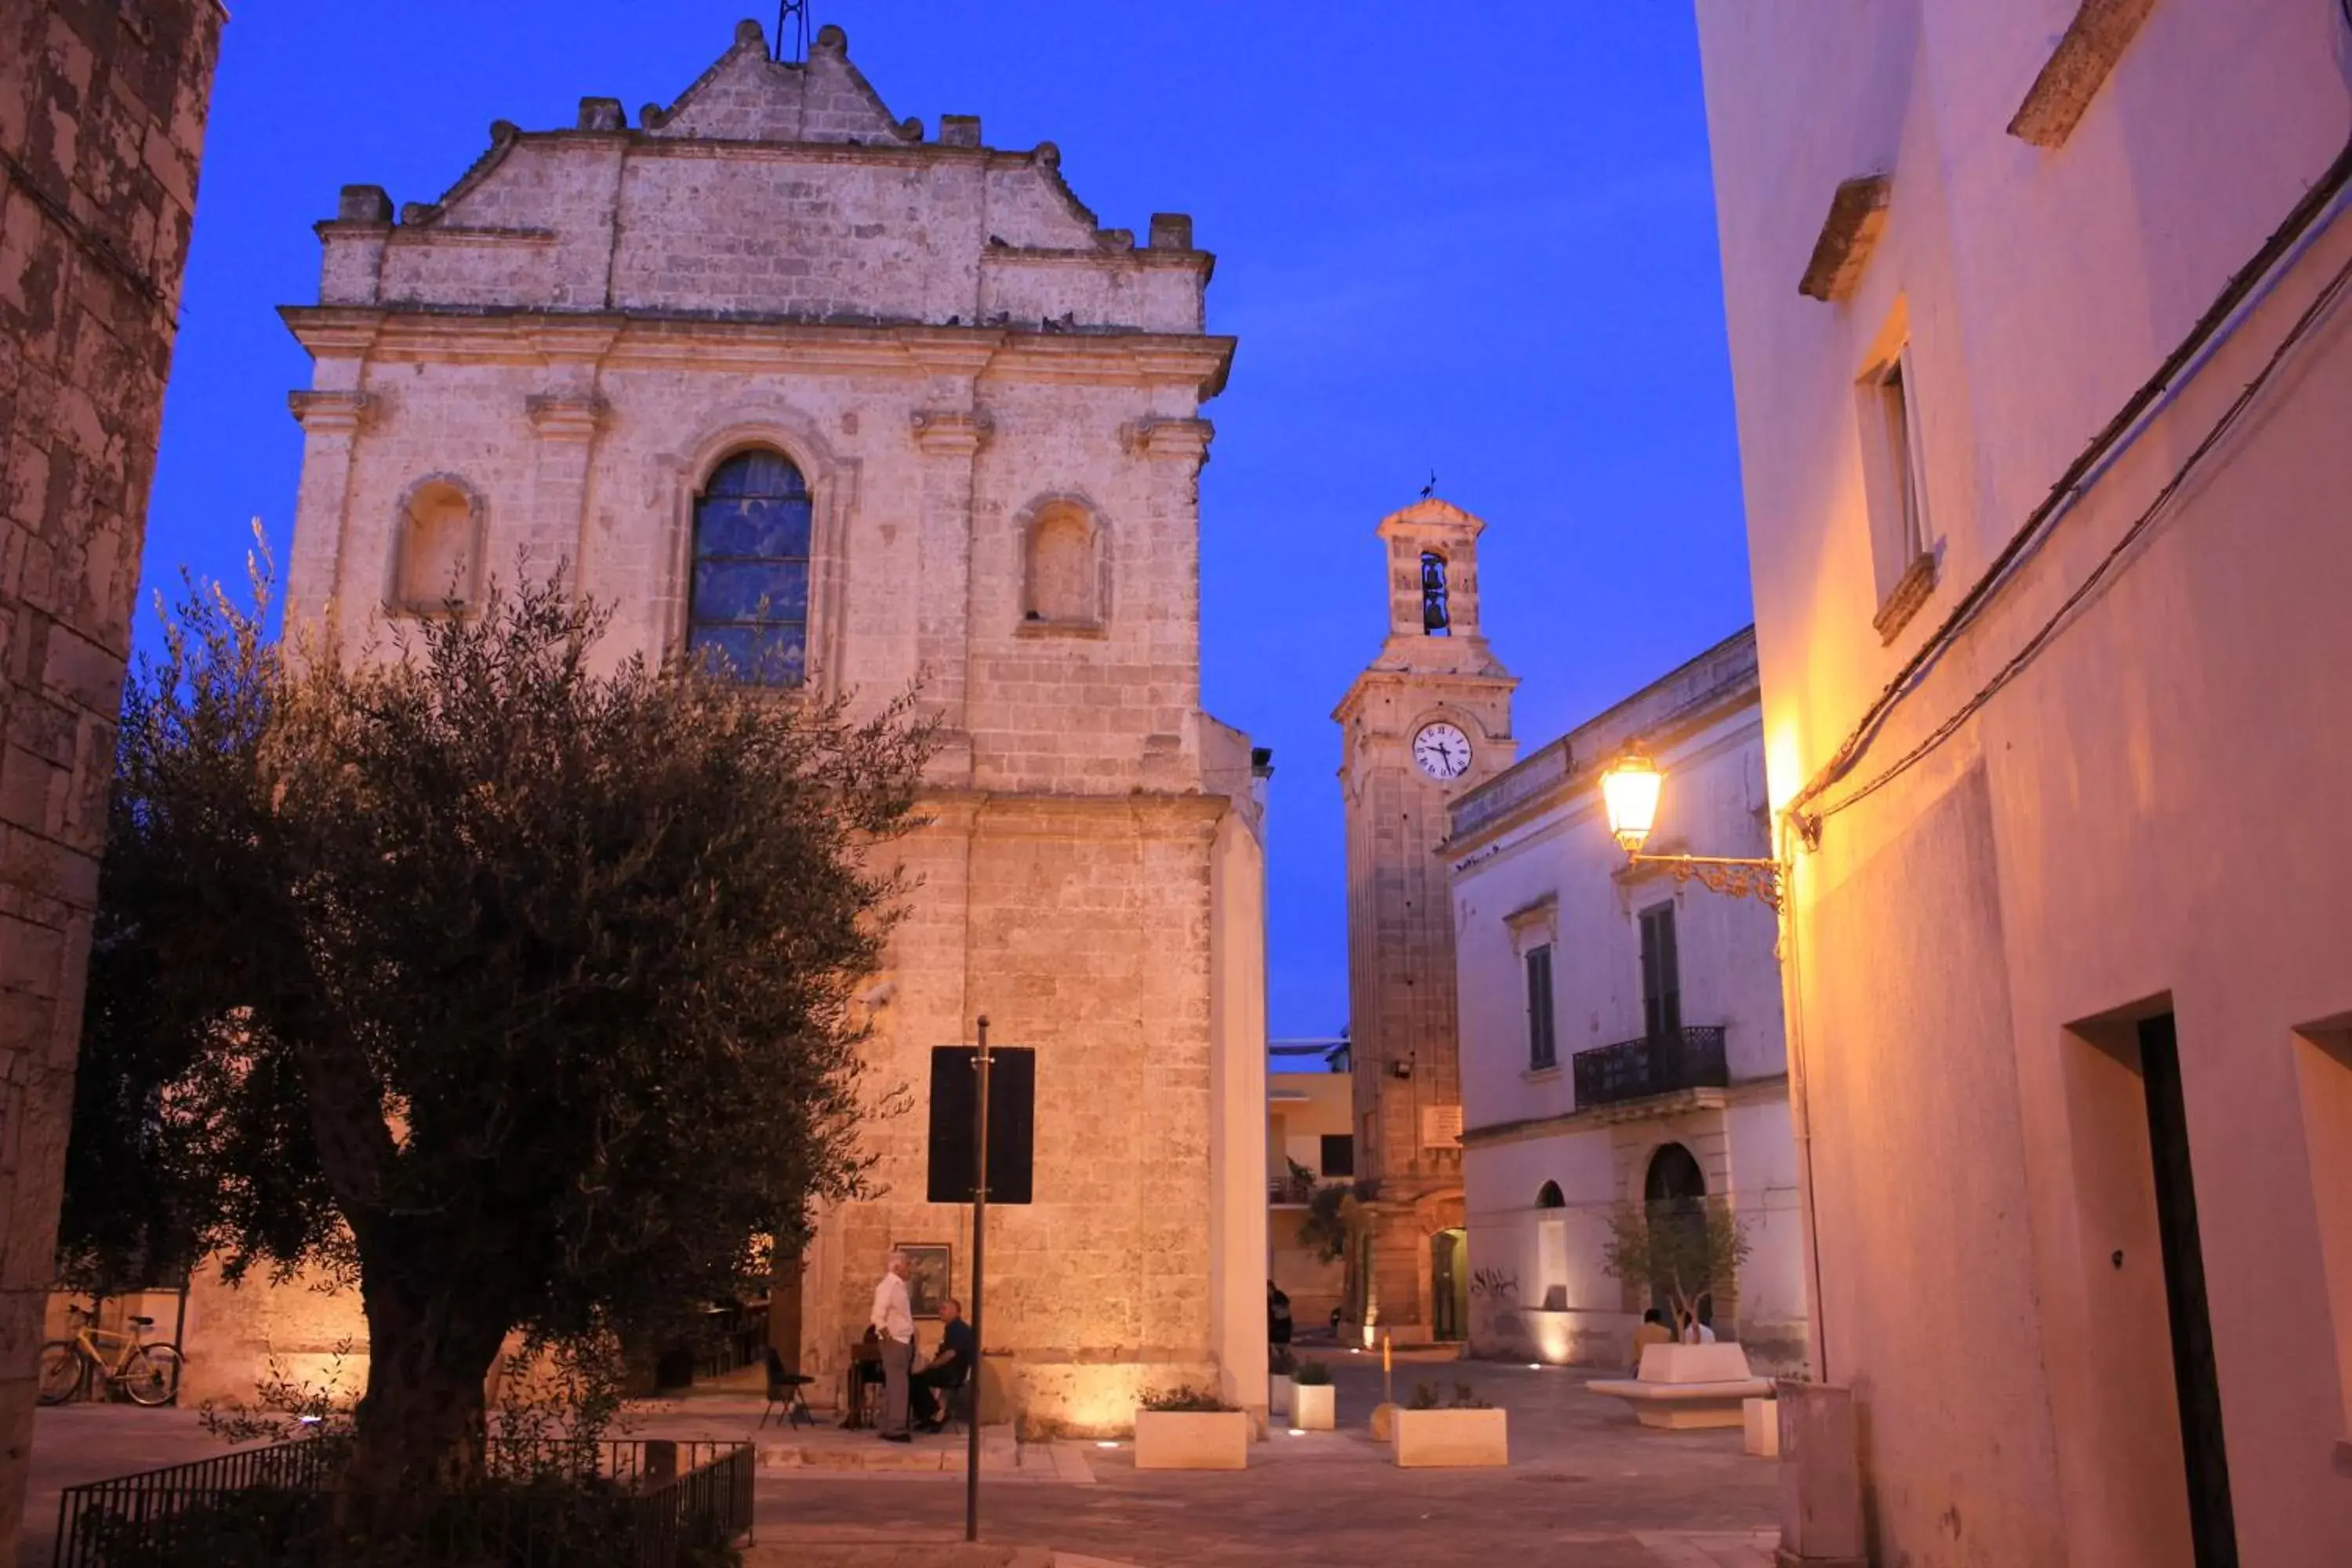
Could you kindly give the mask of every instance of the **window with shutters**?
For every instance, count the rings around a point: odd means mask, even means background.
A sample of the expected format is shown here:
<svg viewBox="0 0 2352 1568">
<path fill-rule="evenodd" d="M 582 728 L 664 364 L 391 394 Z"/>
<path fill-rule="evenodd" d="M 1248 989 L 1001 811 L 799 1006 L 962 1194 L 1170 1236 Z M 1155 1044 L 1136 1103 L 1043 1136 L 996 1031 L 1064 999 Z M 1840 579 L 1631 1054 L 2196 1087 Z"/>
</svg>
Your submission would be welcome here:
<svg viewBox="0 0 2352 1568">
<path fill-rule="evenodd" d="M 1552 950 L 1549 943 L 1529 947 L 1524 957 L 1529 1066 L 1532 1071 L 1558 1066 L 1552 984 Z"/>
<path fill-rule="evenodd" d="M 1682 1027 L 1675 905 L 1669 902 L 1643 910 L 1640 916 L 1641 972 L 1645 1037 L 1654 1039 L 1678 1033 Z"/>
</svg>

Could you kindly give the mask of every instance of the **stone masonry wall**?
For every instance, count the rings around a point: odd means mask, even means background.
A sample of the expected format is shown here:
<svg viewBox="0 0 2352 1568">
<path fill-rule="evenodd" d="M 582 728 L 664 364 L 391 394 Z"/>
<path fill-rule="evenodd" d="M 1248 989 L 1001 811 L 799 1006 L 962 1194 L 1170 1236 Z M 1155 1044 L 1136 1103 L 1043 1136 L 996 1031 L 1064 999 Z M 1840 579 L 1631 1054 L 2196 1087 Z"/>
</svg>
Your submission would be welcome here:
<svg viewBox="0 0 2352 1568">
<path fill-rule="evenodd" d="M 143 528 L 222 13 L 213 0 L 50 0 L 0 11 L 0 1542 L 16 1539 L 32 1420 L 34 1364 L 55 1264 L 55 1235 L 106 795 Z"/>
</svg>

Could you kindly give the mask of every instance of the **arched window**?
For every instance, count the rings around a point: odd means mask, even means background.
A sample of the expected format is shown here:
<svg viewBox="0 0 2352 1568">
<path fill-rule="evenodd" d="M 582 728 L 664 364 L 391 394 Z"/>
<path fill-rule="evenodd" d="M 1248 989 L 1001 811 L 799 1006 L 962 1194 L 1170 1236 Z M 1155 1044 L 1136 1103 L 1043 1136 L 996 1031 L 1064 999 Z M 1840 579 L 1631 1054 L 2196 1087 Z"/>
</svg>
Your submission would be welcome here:
<svg viewBox="0 0 2352 1568">
<path fill-rule="evenodd" d="M 1565 1207 L 1564 1194 L 1557 1181 L 1548 1180 L 1542 1184 L 1538 1195 L 1537 1207 L 1547 1209 L 1557 1209 Z"/>
<path fill-rule="evenodd" d="M 481 552 L 479 545 L 480 508 L 477 498 L 457 479 L 434 477 L 414 487 L 404 503 L 395 563 L 394 601 L 398 608 L 415 614 L 449 614 L 462 611 L 475 595 Z"/>
<path fill-rule="evenodd" d="M 688 640 L 688 652 L 718 661 L 738 679 L 757 684 L 798 688 L 806 679 L 812 512 L 811 498 L 802 474 L 791 461 L 772 450 L 751 449 L 730 456 L 714 470 L 695 506 Z"/>
<path fill-rule="evenodd" d="M 1444 556 L 1426 551 L 1421 555 L 1423 617 L 1425 635 L 1439 637 L 1450 636 L 1450 616 L 1448 602 L 1447 564 Z"/>
<path fill-rule="evenodd" d="M 1030 523 L 1025 547 L 1024 620 L 1030 623 L 1090 626 L 1101 624 L 1099 542 L 1095 520 L 1084 506 L 1073 501 L 1053 501 L 1039 509 Z"/>
</svg>

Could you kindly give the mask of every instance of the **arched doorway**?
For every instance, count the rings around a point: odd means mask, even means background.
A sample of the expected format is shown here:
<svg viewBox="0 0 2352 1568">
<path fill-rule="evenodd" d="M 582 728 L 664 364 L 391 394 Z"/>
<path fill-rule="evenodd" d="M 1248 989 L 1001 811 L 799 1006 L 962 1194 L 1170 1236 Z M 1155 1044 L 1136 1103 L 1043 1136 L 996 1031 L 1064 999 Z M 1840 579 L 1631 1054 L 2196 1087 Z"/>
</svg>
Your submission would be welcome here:
<svg viewBox="0 0 2352 1568">
<path fill-rule="evenodd" d="M 1654 1152 L 1644 1177 L 1644 1201 L 1648 1210 L 1648 1222 L 1654 1229 L 1670 1227 L 1679 1231 L 1703 1249 L 1706 1222 L 1703 1205 L 1707 1194 L 1704 1173 L 1694 1154 L 1680 1142 L 1668 1142 Z M 1670 1323 L 1674 1318 L 1674 1300 L 1661 1279 L 1652 1279 L 1649 1305 L 1667 1314 Z"/>
<path fill-rule="evenodd" d="M 1458 1342 L 1467 1336 L 1469 1271 L 1465 1230 L 1455 1228 L 1437 1232 L 1432 1238 L 1432 1270 L 1433 1338 L 1441 1342 Z"/>
<path fill-rule="evenodd" d="M 1692 1152 L 1677 1142 L 1662 1145 L 1652 1156 L 1644 1181 L 1644 1198 L 1647 1203 L 1700 1201 L 1707 1195 L 1704 1173 Z"/>
</svg>

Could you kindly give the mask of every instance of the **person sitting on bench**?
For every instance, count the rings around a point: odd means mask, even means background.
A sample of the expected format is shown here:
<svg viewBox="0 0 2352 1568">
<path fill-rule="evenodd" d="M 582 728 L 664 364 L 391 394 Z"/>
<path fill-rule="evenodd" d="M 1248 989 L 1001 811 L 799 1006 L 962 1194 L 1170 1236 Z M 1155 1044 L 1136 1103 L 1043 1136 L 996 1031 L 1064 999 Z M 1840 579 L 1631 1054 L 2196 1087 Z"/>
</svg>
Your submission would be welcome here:
<svg viewBox="0 0 2352 1568">
<path fill-rule="evenodd" d="M 951 1297 L 941 1301 L 942 1340 L 932 1359 L 912 1375 L 911 1389 L 918 1425 L 929 1432 L 938 1433 L 945 1425 L 945 1392 L 963 1386 L 976 1361 L 977 1342 L 971 1325 L 961 1318 L 960 1302 Z"/>
</svg>

